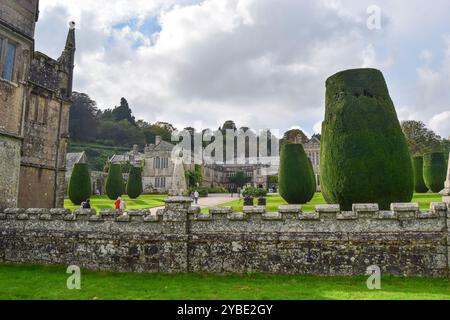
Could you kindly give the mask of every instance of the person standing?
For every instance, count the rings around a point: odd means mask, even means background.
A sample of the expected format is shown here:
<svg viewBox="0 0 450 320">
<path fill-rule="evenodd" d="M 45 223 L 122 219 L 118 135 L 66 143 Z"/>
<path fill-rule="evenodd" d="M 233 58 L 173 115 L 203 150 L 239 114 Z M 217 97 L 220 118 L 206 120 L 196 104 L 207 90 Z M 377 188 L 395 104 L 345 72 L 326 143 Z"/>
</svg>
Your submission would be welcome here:
<svg viewBox="0 0 450 320">
<path fill-rule="evenodd" d="M 200 196 L 198 191 L 196 190 L 194 193 L 194 200 L 196 205 L 198 204 L 199 196 Z"/>
<path fill-rule="evenodd" d="M 82 208 L 85 209 L 91 209 L 90 199 L 88 199 L 82 204 Z"/>
<path fill-rule="evenodd" d="M 122 198 L 118 197 L 114 204 L 115 205 L 115 209 L 117 210 L 120 209 L 121 199 Z"/>
<path fill-rule="evenodd" d="M 125 200 L 126 199 L 121 199 L 120 204 L 120 209 L 122 212 L 126 212 L 125 211 L 127 207 L 127 204 Z"/>
</svg>

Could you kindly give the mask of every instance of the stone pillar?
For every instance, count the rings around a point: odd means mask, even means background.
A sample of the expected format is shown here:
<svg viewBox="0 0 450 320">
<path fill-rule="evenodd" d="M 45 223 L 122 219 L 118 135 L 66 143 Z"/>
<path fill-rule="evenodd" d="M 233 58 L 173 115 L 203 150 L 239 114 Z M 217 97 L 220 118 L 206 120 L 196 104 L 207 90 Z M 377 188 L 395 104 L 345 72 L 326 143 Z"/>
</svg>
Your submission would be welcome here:
<svg viewBox="0 0 450 320">
<path fill-rule="evenodd" d="M 445 202 L 448 204 L 450 204 L 450 157 L 449 159 L 448 164 L 447 179 L 446 177 L 445 188 L 440 193 L 443 197 L 443 202 Z"/>
</svg>

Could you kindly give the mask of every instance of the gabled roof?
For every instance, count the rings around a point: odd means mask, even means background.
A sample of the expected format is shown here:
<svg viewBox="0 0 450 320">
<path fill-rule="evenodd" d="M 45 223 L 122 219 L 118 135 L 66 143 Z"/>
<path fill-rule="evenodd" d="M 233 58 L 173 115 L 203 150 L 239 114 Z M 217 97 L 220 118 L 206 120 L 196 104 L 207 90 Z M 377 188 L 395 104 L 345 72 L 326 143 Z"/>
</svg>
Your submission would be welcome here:
<svg viewBox="0 0 450 320">
<path fill-rule="evenodd" d="M 87 162 L 87 158 L 85 152 L 81 152 L 77 153 L 67 153 L 66 156 L 66 168 L 68 171 L 72 170 L 75 164 L 80 163 L 85 163 Z"/>
<path fill-rule="evenodd" d="M 171 151 L 173 150 L 175 146 L 172 144 L 165 141 L 162 141 L 156 145 L 152 145 L 148 147 L 148 151 Z"/>
</svg>

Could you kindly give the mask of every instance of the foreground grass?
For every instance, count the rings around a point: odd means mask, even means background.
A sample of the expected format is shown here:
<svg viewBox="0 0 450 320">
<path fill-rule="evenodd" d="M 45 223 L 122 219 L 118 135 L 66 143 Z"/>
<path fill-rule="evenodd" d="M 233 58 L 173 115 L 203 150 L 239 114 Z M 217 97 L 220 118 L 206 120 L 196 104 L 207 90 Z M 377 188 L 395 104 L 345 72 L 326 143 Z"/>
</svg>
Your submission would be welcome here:
<svg viewBox="0 0 450 320">
<path fill-rule="evenodd" d="M 167 196 L 165 195 L 143 195 L 136 199 L 131 199 L 127 196 L 123 198 L 127 201 L 127 209 L 145 209 L 157 207 L 166 205 L 163 201 Z M 92 208 L 97 210 L 106 209 L 110 209 L 114 208 L 114 200 L 110 200 L 106 195 L 100 196 L 91 196 L 91 204 Z M 80 206 L 74 205 L 69 199 L 65 199 L 64 203 L 64 207 L 73 211 L 74 210 L 79 209 Z"/>
<path fill-rule="evenodd" d="M 32 266 L 0 265 L 0 300 L 21 299 L 29 300 L 33 299 L 46 300 L 50 299 L 73 300 L 90 300 L 94 299 L 107 300 L 123 299 L 128 300 L 142 299 L 151 300 L 190 300 L 194 299 L 207 300 L 220 299 L 229 300 L 234 299 L 241 300 L 278 299 L 292 300 L 355 299 L 361 300 L 368 299 L 409 300 L 433 300 L 450 299 L 450 284 L 448 279 L 411 278 L 383 277 L 382 282 L 382 290 L 376 291 L 367 290 L 365 277 L 323 277 L 256 274 L 244 275 L 168 274 L 156 274 L 106 273 L 82 271 L 81 282 L 81 290 L 68 290 L 66 286 L 68 275 L 65 268 L 52 266 Z"/>
<path fill-rule="evenodd" d="M 421 210 L 429 210 L 431 202 L 441 202 L 443 197 L 438 194 L 414 194 L 412 202 L 418 202 Z M 267 197 L 267 212 L 276 212 L 279 206 L 288 204 L 278 195 L 271 195 Z M 307 204 L 302 206 L 305 212 L 315 212 L 315 206 L 321 204 L 327 204 L 323 197 L 322 193 L 316 193 L 313 199 Z M 243 200 L 236 200 L 231 202 L 220 205 L 223 206 L 231 206 L 235 212 L 240 212 L 243 208 Z"/>
</svg>

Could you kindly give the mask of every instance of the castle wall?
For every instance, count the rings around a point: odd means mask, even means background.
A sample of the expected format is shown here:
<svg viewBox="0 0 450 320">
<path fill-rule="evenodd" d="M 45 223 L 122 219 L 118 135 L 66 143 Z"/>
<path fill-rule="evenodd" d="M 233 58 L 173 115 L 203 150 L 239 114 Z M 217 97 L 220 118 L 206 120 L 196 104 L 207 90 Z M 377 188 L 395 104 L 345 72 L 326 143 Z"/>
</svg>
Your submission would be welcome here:
<svg viewBox="0 0 450 320">
<path fill-rule="evenodd" d="M 0 189 L 0 209 L 17 206 L 19 182 L 20 164 L 20 159 L 21 141 L 18 139 L 0 135 L 0 182 L 1 180 Z"/>
<path fill-rule="evenodd" d="M 26 36 L 30 38 L 34 38 L 35 24 L 37 17 L 37 8 L 38 0 L 0 0 L 0 19 L 10 27 Z"/>
<path fill-rule="evenodd" d="M 299 206 L 282 206 L 277 213 L 266 213 L 264 207 L 246 208 L 243 213 L 233 213 L 230 208 L 214 208 L 207 214 L 201 214 L 199 209 L 190 207 L 190 201 L 182 199 L 171 199 L 156 216 L 150 215 L 149 210 L 130 210 L 127 215 L 116 216 L 116 210 L 102 210 L 97 216 L 95 210 L 79 210 L 72 214 L 66 209 L 8 209 L 0 214 L 0 262 L 76 265 L 95 270 L 153 272 L 186 272 L 233 273 L 256 272 L 291 274 L 336 275 L 364 275 L 368 266 L 378 265 L 385 275 L 448 277 L 449 264 L 448 227 L 448 209 L 446 204 L 434 203 L 429 211 L 419 211 L 417 204 L 394 204 L 391 211 L 379 211 L 376 205 L 357 205 L 352 212 L 341 212 L 338 206 L 318 206 L 315 213 L 304 213 Z"/>
<path fill-rule="evenodd" d="M 51 208 L 55 207 L 55 170 L 43 167 L 39 167 L 21 166 L 20 170 L 19 195 L 18 206 L 24 208 L 30 208 L 34 207 L 43 208 Z"/>
</svg>

